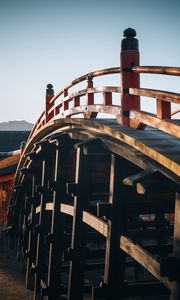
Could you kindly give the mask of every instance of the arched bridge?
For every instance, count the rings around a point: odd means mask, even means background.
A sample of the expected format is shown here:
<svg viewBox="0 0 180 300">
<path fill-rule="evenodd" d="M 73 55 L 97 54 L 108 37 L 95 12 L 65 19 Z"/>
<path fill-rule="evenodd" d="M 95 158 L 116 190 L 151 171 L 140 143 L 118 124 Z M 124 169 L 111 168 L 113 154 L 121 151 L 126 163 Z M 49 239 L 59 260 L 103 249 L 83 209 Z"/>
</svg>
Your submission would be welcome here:
<svg viewBox="0 0 180 300">
<path fill-rule="evenodd" d="M 172 67 L 139 66 L 139 57 L 138 43 L 134 29 L 126 29 L 122 40 L 121 59 L 120 67 L 91 72 L 69 83 L 55 95 L 51 84 L 47 85 L 45 109 L 37 121 L 30 135 L 20 159 L 16 172 L 10 206 L 7 226 L 17 240 L 18 257 L 26 274 L 26 287 L 34 290 L 34 299 L 66 299 L 70 300 L 93 299 L 122 299 L 140 296 L 151 296 L 151 299 L 179 299 L 180 257 L 180 217 L 179 178 L 180 172 L 179 141 L 180 133 L 178 120 L 174 118 L 179 109 L 172 109 L 172 104 L 180 105 L 180 94 L 171 92 L 140 87 L 140 74 L 146 73 L 176 76 L 180 76 L 180 68 Z M 112 76 L 119 76 L 120 86 L 95 86 L 94 81 L 98 78 Z M 141 110 L 141 97 L 148 97 L 149 103 L 153 98 L 156 103 L 156 110 L 154 114 Z M 106 114 L 100 119 L 99 114 Z"/>
</svg>

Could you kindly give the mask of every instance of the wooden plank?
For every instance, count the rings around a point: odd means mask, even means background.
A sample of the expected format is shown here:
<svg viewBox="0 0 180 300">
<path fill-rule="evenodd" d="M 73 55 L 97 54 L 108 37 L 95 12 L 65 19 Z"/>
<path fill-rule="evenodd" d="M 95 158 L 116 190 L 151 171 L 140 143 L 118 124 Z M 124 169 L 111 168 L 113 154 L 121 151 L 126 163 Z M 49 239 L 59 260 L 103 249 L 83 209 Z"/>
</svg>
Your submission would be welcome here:
<svg viewBox="0 0 180 300">
<path fill-rule="evenodd" d="M 162 283 L 170 290 L 172 290 L 174 287 L 174 283 L 170 282 L 168 279 L 168 278 L 160 276 L 160 265 L 158 261 L 152 257 L 152 255 L 128 238 L 124 236 L 121 236 L 120 239 L 120 249 L 122 249 L 124 251 L 131 257 L 136 261 L 149 272 Z"/>
</svg>

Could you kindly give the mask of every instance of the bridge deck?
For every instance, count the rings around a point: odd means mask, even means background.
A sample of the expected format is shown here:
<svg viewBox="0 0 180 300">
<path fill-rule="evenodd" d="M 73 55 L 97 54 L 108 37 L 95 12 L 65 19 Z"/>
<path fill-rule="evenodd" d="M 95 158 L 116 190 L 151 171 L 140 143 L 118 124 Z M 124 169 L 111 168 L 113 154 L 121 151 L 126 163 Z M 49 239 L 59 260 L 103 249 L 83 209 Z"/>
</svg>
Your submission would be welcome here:
<svg viewBox="0 0 180 300">
<path fill-rule="evenodd" d="M 69 118 L 65 119 L 54 120 L 48 123 L 45 128 L 45 132 L 47 133 L 54 128 L 60 128 L 63 126 L 67 125 L 71 127 L 81 127 L 90 131 L 96 134 L 105 135 L 114 138 L 131 146 L 152 159 L 162 166 L 166 168 L 173 173 L 178 176 L 180 175 L 180 170 L 179 166 L 180 160 L 179 152 L 180 146 L 180 140 L 177 138 L 157 129 L 137 130 L 129 128 L 126 128 L 118 124 L 116 120 L 110 119 L 80 119 Z M 39 134 L 36 135 L 39 136 Z"/>
</svg>

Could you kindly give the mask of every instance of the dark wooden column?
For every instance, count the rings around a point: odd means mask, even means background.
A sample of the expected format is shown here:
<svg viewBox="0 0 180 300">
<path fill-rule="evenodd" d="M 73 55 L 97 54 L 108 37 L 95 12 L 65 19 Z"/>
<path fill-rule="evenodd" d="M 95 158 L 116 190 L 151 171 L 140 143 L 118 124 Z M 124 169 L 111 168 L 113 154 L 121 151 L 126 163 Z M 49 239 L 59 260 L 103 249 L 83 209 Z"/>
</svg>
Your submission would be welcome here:
<svg viewBox="0 0 180 300">
<path fill-rule="evenodd" d="M 54 154 L 53 147 L 47 141 L 46 143 L 42 143 L 37 151 L 37 155 L 41 153 L 43 158 L 42 169 L 42 182 L 41 186 L 38 186 L 38 191 L 41 195 L 40 203 L 39 222 L 37 226 L 37 233 L 38 231 L 37 239 L 36 262 L 34 270 L 35 275 L 34 296 L 34 300 L 36 300 L 40 299 L 40 283 L 41 279 L 43 279 L 46 272 L 46 248 L 45 235 L 48 233 L 44 231 L 47 226 L 46 219 L 46 203 L 51 201 L 50 200 L 50 192 L 48 189 L 48 182 L 52 180 L 52 173 Z"/>
<path fill-rule="evenodd" d="M 180 300 L 180 194 L 178 193 L 176 194 L 175 209 L 174 230 L 173 250 L 174 261 L 173 259 L 172 261 L 171 271 L 174 276 L 175 275 L 176 278 L 176 282 L 173 290 L 171 293 L 170 299 L 173 300 Z"/>
<path fill-rule="evenodd" d="M 63 142 L 63 137 L 60 141 L 56 140 L 56 147 L 57 145 L 56 154 L 55 169 L 54 180 L 51 185 L 51 188 L 54 190 L 53 195 L 53 208 L 51 229 L 50 238 L 50 244 L 49 259 L 47 293 L 49 300 L 55 300 L 59 299 L 61 286 L 61 277 L 62 257 L 64 246 L 64 214 L 60 212 L 60 203 L 66 203 L 67 196 L 66 191 L 66 185 L 68 178 L 68 154 L 69 148 L 68 141 Z"/>
<path fill-rule="evenodd" d="M 28 289 L 32 289 L 34 286 L 34 275 L 31 271 L 32 263 L 34 261 L 35 257 L 35 253 L 36 249 L 35 248 L 36 244 L 37 240 L 36 242 L 37 235 L 35 231 L 36 220 L 35 210 L 36 212 L 37 201 L 38 195 L 36 191 L 36 187 L 38 182 L 37 179 L 38 176 L 37 175 L 33 175 L 32 178 L 32 195 L 31 199 L 28 200 L 31 201 L 31 205 L 29 222 L 28 226 L 29 228 L 28 247 L 26 254 L 27 261 L 26 266 L 26 286 Z"/>
<path fill-rule="evenodd" d="M 104 282 L 102 286 L 104 285 L 104 291 L 105 299 L 112 300 L 123 299 L 124 291 L 124 275 L 125 270 L 124 261 L 125 260 L 124 253 L 120 249 L 120 235 L 124 233 L 125 231 L 127 220 L 126 204 L 127 196 L 127 187 L 126 187 L 120 183 L 122 176 L 121 162 L 120 158 L 116 155 L 112 154 L 111 159 L 110 182 L 110 188 L 109 199 L 110 207 L 108 222 L 108 234 L 106 242 L 105 264 L 104 275 Z"/>
<path fill-rule="evenodd" d="M 82 221 L 82 215 L 84 210 L 87 210 L 89 201 L 90 193 L 88 184 L 89 184 L 90 169 L 88 156 L 84 155 L 83 150 L 83 146 L 77 149 L 76 172 L 76 178 L 75 183 L 77 188 L 76 191 L 76 195 L 74 198 L 74 214 L 73 219 L 72 238 L 70 256 L 71 254 L 70 261 L 70 270 L 69 279 L 68 296 L 68 300 L 82 300 L 83 298 L 84 271 L 85 267 L 85 257 L 86 235 L 86 227 Z"/>
</svg>

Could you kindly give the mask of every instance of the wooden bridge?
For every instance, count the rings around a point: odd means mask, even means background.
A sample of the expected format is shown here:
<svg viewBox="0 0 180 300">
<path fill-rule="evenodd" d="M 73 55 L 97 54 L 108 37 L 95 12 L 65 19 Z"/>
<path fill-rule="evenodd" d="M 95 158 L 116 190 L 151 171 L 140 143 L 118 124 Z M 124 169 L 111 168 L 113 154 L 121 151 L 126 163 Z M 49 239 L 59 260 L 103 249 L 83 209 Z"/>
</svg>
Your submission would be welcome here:
<svg viewBox="0 0 180 300">
<path fill-rule="evenodd" d="M 140 88 L 140 73 L 180 76 L 180 68 L 170 67 L 140 66 L 138 44 L 135 31 L 129 28 L 125 30 L 122 42 L 120 67 L 91 72 L 69 83 L 55 95 L 51 84 L 47 85 L 45 110 L 38 119 L 29 137 L 19 161 L 12 190 L 6 229 L 17 241 L 17 255 L 26 274 L 26 287 L 34 290 L 34 300 L 41 299 L 55 300 L 60 299 L 76 300 L 87 299 L 95 300 L 100 299 L 113 300 L 145 296 L 176 300 L 180 299 L 179 287 L 180 281 L 180 192 L 179 121 L 171 117 L 179 111 L 172 112 L 172 103 L 180 104 L 180 94 L 160 90 Z M 94 86 L 94 79 L 113 74 L 119 75 L 120 86 Z M 142 96 L 156 99 L 156 114 L 141 111 L 141 100 Z M 110 118 L 97 118 L 100 113 L 109 114 Z M 84 88 L 75 90 L 78 85 L 86 83 Z"/>
</svg>

